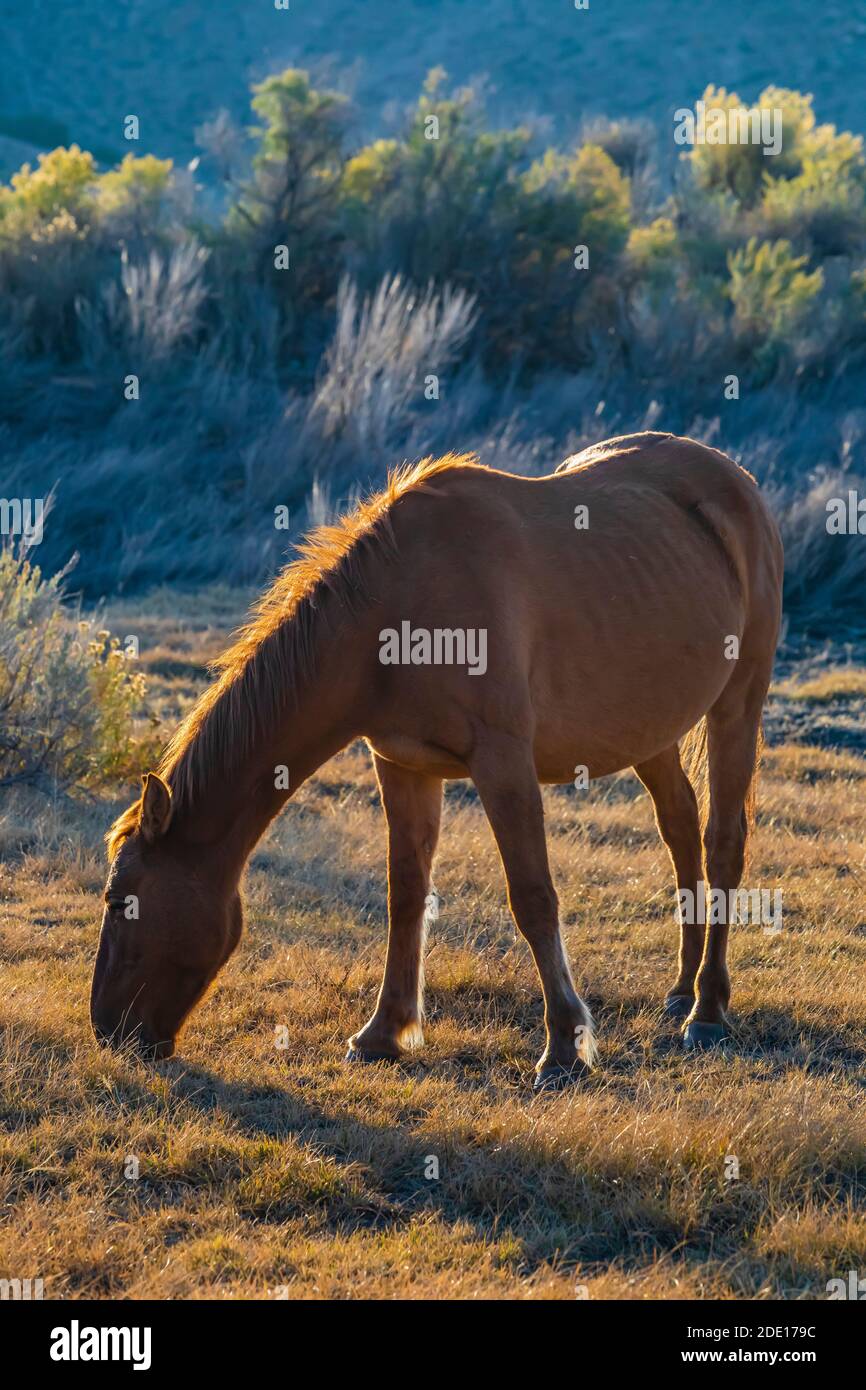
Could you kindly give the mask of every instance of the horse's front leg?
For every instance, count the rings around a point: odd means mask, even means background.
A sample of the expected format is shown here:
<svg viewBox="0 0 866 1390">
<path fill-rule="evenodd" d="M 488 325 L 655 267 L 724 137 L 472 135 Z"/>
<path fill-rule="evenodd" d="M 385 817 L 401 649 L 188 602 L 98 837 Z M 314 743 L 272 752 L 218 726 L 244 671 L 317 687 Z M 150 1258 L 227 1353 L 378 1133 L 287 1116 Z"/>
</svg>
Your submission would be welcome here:
<svg viewBox="0 0 866 1390">
<path fill-rule="evenodd" d="M 432 864 L 438 840 L 442 800 L 442 779 L 406 770 L 374 754 L 374 762 L 388 827 L 388 897 L 389 931 L 385 971 L 375 1011 L 363 1028 L 350 1039 L 347 1061 L 372 1061 L 398 1058 L 405 1047 L 419 1046 L 423 1041 L 423 959 L 426 902 L 430 888 Z"/>
<path fill-rule="evenodd" d="M 550 874 L 544 825 L 543 802 L 529 742 L 496 734 L 480 747 L 469 768 L 495 836 L 506 874 L 510 907 L 518 928 L 529 943 L 540 976 L 545 1005 L 546 1049 L 536 1066 L 535 1089 L 557 1088 L 576 1081 L 592 1062 L 595 1048 L 591 1014 L 575 991 L 560 932 L 557 895 Z"/>
</svg>

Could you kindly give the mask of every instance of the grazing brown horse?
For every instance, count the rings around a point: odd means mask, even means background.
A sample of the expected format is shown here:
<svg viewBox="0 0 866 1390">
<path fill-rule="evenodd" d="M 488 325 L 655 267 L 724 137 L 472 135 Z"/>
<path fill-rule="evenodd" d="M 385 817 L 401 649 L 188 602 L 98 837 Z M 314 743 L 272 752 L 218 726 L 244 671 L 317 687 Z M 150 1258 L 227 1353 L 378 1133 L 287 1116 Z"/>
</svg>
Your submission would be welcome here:
<svg viewBox="0 0 866 1390">
<path fill-rule="evenodd" d="M 109 833 L 110 873 L 90 1004 L 94 1030 L 105 1041 L 132 1040 L 149 1056 L 171 1056 L 180 1027 L 238 943 L 243 926 L 239 882 L 252 849 L 290 795 L 329 758 L 360 736 L 372 749 L 388 830 L 389 937 L 383 982 L 373 1016 L 349 1042 L 350 1060 L 393 1058 L 421 1040 L 424 915 L 439 831 L 443 778 L 473 779 L 502 855 L 512 912 L 535 957 L 544 996 L 547 1041 L 535 1085 L 557 1085 L 576 1078 L 594 1055 L 592 1021 L 574 986 L 560 935 L 557 895 L 549 871 L 540 783 L 572 782 L 579 766 L 593 779 L 632 766 L 651 794 L 680 890 L 703 884 L 701 817 L 677 744 L 704 720 L 710 807 L 703 835 L 709 884 L 728 893 L 740 883 L 762 710 L 779 628 L 783 556 L 777 530 L 751 476 L 722 453 L 687 439 L 647 432 L 594 445 L 545 478 L 516 477 L 453 455 L 397 473 L 385 491 L 336 524 L 316 530 L 260 602 L 253 618 L 220 662 L 221 674 L 176 733 L 157 773 L 147 774 L 141 796 Z M 729 982 L 726 964 L 727 920 L 682 921 L 678 975 L 666 999 L 669 1013 L 685 1019 L 686 1046 L 701 1047 L 725 1037 Z"/>
</svg>

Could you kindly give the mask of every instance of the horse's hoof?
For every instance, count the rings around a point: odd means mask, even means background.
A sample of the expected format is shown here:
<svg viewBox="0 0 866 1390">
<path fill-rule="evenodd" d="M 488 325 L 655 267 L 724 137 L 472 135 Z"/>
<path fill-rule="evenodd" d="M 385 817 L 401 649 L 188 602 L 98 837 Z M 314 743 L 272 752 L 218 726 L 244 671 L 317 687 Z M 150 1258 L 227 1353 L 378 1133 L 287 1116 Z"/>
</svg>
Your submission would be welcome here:
<svg viewBox="0 0 866 1390">
<path fill-rule="evenodd" d="M 730 1035 L 724 1024 L 691 1021 L 686 1027 L 683 1034 L 683 1044 L 686 1051 L 701 1051 L 720 1046 L 728 1040 Z"/>
<path fill-rule="evenodd" d="M 671 994 L 664 999 L 663 1012 L 669 1018 L 677 1020 L 684 1020 L 689 1016 L 694 1006 L 694 996 Z"/>
<path fill-rule="evenodd" d="M 348 1049 L 344 1060 L 348 1063 L 359 1064 L 369 1064 L 383 1062 L 394 1063 L 399 1060 L 398 1056 L 390 1053 L 364 1050 L 350 1045 Z"/>
<path fill-rule="evenodd" d="M 533 1084 L 533 1091 L 538 1092 L 555 1092 L 567 1089 L 580 1083 L 585 1077 L 589 1075 L 590 1069 L 583 1061 L 578 1060 L 569 1067 L 559 1064 L 549 1064 L 536 1074 Z"/>
</svg>

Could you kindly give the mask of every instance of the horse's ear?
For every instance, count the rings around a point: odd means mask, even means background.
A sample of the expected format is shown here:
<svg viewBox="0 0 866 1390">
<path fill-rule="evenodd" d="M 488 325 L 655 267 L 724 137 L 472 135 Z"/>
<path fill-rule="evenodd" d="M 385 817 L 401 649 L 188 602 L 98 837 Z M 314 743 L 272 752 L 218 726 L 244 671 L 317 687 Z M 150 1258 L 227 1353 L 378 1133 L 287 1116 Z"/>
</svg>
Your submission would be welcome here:
<svg viewBox="0 0 866 1390">
<path fill-rule="evenodd" d="M 162 837 L 168 829 L 172 814 L 172 796 L 168 786 L 155 772 L 144 775 L 139 827 L 143 838 L 149 843 L 153 843 Z"/>
</svg>

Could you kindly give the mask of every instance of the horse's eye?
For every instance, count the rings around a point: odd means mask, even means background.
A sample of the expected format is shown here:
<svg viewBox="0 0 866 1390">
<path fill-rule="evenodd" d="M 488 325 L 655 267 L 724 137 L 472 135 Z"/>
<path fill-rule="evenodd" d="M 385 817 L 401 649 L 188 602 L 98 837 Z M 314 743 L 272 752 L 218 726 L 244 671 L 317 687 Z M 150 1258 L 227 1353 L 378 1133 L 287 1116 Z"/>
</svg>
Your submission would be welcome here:
<svg viewBox="0 0 866 1390">
<path fill-rule="evenodd" d="M 123 898 L 106 898 L 105 901 L 109 909 L 113 911 L 123 911 L 126 906 L 126 900 Z"/>
</svg>

